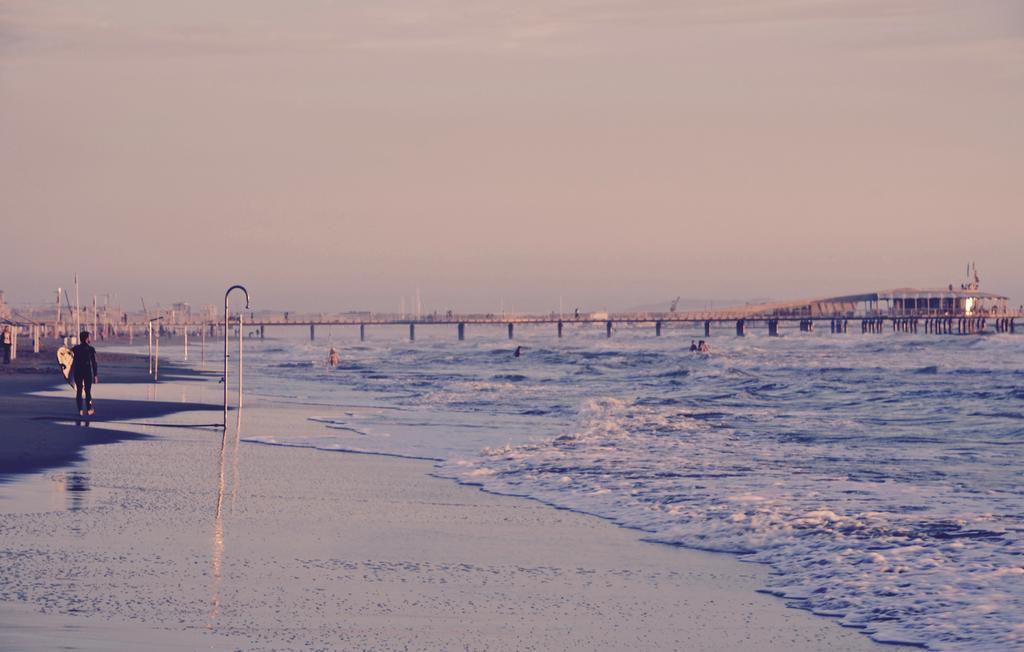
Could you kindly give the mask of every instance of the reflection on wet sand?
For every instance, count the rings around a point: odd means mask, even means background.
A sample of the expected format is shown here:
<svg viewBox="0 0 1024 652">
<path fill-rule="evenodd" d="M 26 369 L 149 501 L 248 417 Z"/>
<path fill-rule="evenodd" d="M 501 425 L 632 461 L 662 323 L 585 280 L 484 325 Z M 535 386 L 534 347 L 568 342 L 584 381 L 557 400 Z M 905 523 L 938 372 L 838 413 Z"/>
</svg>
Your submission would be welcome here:
<svg viewBox="0 0 1024 652">
<path fill-rule="evenodd" d="M 212 630 L 219 613 L 221 598 L 223 557 L 225 548 L 224 533 L 224 500 L 227 487 L 226 476 L 229 431 L 225 429 L 222 434 L 219 456 L 219 467 L 217 485 L 211 566 L 211 604 L 207 627 Z M 241 427 L 241 412 L 239 408 L 237 421 L 230 453 L 232 473 L 231 488 L 231 507 L 233 512 L 239 482 L 238 467 L 239 448 Z"/>
<path fill-rule="evenodd" d="M 91 491 L 89 476 L 87 472 L 83 471 L 69 471 L 65 473 L 59 473 L 53 476 L 57 490 L 66 495 L 66 510 L 74 512 L 81 511 L 86 505 L 86 492 Z"/>
</svg>

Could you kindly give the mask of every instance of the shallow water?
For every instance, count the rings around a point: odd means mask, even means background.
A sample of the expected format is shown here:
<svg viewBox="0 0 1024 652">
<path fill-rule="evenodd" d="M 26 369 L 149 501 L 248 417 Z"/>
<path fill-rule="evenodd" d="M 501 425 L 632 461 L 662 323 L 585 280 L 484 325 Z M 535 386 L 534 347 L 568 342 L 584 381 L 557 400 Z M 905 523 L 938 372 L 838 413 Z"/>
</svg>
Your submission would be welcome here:
<svg viewBox="0 0 1024 652">
<path fill-rule="evenodd" d="M 713 336 L 711 357 L 689 353 L 691 332 L 675 330 L 657 339 L 650 328 L 621 328 L 608 340 L 602 328 L 568 327 L 565 339 L 554 338 L 553 327 L 516 327 L 525 354 L 516 360 L 502 329 L 470 328 L 467 342 L 457 342 L 453 327 L 418 328 L 418 342 L 406 342 L 404 329 L 371 329 L 364 344 L 339 330 L 317 342 L 285 339 L 247 340 L 247 391 L 307 404 L 309 417 L 325 425 L 320 437 L 266 434 L 252 439 L 269 443 L 436 458 L 440 473 L 497 492 L 528 496 L 644 530 L 655 541 L 742 554 L 778 571 L 766 588 L 795 604 L 863 628 L 877 640 L 917 643 L 938 649 L 1023 647 L 1024 639 L 1024 338 L 1010 335 L 973 336 L 785 334 L 782 338 Z M 343 365 L 331 371 L 324 363 L 329 343 L 341 349 Z"/>
</svg>

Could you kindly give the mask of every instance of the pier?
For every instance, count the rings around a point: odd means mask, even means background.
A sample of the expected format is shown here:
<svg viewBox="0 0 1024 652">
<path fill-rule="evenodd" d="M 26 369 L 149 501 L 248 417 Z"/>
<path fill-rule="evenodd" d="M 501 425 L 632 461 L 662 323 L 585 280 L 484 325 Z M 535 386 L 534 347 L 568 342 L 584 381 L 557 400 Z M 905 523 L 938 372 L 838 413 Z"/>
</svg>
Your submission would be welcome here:
<svg viewBox="0 0 1024 652">
<path fill-rule="evenodd" d="M 729 307 L 716 310 L 572 314 L 456 314 L 450 311 L 412 317 L 403 314 L 363 312 L 304 314 L 289 312 L 248 312 L 245 316 L 246 337 L 265 338 L 268 329 L 307 328 L 311 342 L 327 328 L 357 328 L 360 341 L 365 341 L 371 328 L 389 326 L 407 329 L 408 341 L 415 341 L 418 329 L 449 326 L 460 342 L 483 329 L 504 329 L 509 340 L 515 339 L 518 326 L 550 325 L 553 337 L 562 338 L 575 327 L 600 327 L 609 339 L 619 327 L 650 328 L 653 337 L 660 337 L 673 330 L 692 336 L 701 332 L 705 338 L 733 333 L 738 338 L 759 330 L 772 338 L 781 335 L 784 330 L 808 334 L 827 327 L 830 335 L 846 335 L 851 331 L 867 335 L 885 333 L 947 335 L 1016 334 L 1024 322 L 1024 309 L 1010 310 L 1007 296 L 979 291 L 976 280 L 958 288 L 930 289 L 904 288 L 851 295 Z M 176 304 L 175 309 L 162 311 L 157 317 L 98 311 L 95 302 L 89 314 L 80 319 L 81 326 L 93 331 L 100 338 L 145 336 L 152 327 L 157 338 L 166 334 L 202 337 L 224 336 L 222 320 L 211 315 L 194 316 L 186 304 Z M 8 312 L 0 321 L 15 327 L 15 331 L 31 337 L 35 351 L 43 337 L 75 337 L 76 324 L 57 313 L 29 318 Z"/>
</svg>

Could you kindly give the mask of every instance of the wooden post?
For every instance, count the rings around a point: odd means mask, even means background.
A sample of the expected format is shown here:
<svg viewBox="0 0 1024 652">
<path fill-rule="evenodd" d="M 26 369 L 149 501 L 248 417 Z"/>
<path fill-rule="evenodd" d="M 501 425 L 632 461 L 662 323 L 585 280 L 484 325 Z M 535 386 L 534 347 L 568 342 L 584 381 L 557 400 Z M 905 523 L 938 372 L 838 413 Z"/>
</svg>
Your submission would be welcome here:
<svg viewBox="0 0 1024 652">
<path fill-rule="evenodd" d="M 563 335 L 563 322 L 564 321 L 560 320 L 557 323 L 557 337 L 562 339 Z"/>
<path fill-rule="evenodd" d="M 613 323 L 610 319 L 606 323 L 606 337 L 609 338 L 612 336 L 612 331 Z"/>
<path fill-rule="evenodd" d="M 40 325 L 33 325 L 32 329 L 33 341 L 33 352 L 37 355 L 40 351 L 40 332 L 42 328 Z"/>
<path fill-rule="evenodd" d="M 458 339 L 462 342 L 465 338 L 465 323 L 459 323 L 457 328 L 458 330 Z"/>
<path fill-rule="evenodd" d="M 655 332 L 656 336 L 660 337 L 662 334 L 662 321 L 658 320 L 660 321 L 656 321 L 655 326 Z"/>
<path fill-rule="evenodd" d="M 315 326 L 314 324 L 310 324 L 310 341 L 314 341 L 315 339 Z"/>
<path fill-rule="evenodd" d="M 411 341 L 415 341 L 415 323 L 410 321 L 409 326 L 409 340 Z"/>
<path fill-rule="evenodd" d="M 508 338 L 511 341 L 514 337 L 514 324 L 510 322 L 510 323 L 507 324 Z"/>
<path fill-rule="evenodd" d="M 365 323 L 361 323 L 360 326 L 360 342 L 365 341 Z"/>
<path fill-rule="evenodd" d="M 711 323 L 709 320 L 705 320 L 707 321 L 704 321 L 704 333 L 705 337 L 709 337 L 710 336 L 711 328 Z"/>
</svg>

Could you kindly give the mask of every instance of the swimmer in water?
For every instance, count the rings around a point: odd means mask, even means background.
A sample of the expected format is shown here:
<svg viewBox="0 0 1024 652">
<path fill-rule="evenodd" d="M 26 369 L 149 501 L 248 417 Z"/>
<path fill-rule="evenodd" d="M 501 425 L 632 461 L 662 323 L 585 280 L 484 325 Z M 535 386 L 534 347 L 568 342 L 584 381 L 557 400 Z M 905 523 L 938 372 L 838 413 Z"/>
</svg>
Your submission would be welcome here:
<svg viewBox="0 0 1024 652">
<path fill-rule="evenodd" d="M 698 351 L 698 347 L 695 341 L 696 340 L 691 340 L 691 344 L 689 348 L 690 352 L 694 352 Z"/>
<path fill-rule="evenodd" d="M 700 340 L 697 349 L 699 353 L 706 353 L 704 354 L 710 353 L 709 347 L 704 340 Z"/>
<path fill-rule="evenodd" d="M 517 358 L 521 357 L 522 350 L 522 346 L 517 346 L 513 354 L 515 358 Z"/>
<path fill-rule="evenodd" d="M 328 359 L 328 365 L 332 368 L 336 368 L 339 363 L 339 355 L 337 351 L 334 347 L 331 347 L 329 352 Z"/>
</svg>

